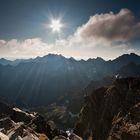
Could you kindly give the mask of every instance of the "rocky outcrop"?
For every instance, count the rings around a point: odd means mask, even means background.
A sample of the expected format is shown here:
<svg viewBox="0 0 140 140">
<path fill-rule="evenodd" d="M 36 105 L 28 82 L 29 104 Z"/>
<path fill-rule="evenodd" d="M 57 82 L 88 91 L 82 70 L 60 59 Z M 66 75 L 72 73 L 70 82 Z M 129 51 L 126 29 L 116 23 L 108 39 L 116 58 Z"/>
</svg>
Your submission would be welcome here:
<svg viewBox="0 0 140 140">
<path fill-rule="evenodd" d="M 5 140 L 39 140 L 38 132 L 39 133 L 44 133 L 45 135 L 45 130 L 47 130 L 46 124 L 45 120 L 41 118 L 39 114 L 32 112 L 33 113 L 23 111 L 17 108 L 14 108 L 2 102 L 0 102 L 0 135 L 0 139 Z M 47 140 L 47 136 L 46 139 Z"/>
<path fill-rule="evenodd" d="M 92 136 L 94 140 L 136 140 L 140 139 L 140 78 L 125 78 L 123 79 L 117 79 L 111 86 L 107 87 L 103 87 L 96 90 L 90 95 L 85 97 L 85 103 L 81 111 L 79 120 L 75 127 L 74 132 L 85 139 L 88 139 L 89 136 Z"/>
<path fill-rule="evenodd" d="M 17 140 L 15 139 L 20 140 L 25 140 L 30 139 L 39 140 L 37 133 L 31 128 L 26 126 L 23 122 L 16 123 L 9 118 L 4 118 L 0 120 L 0 138 L 3 140 Z M 3 138 L 4 136 L 5 138 L 5 139 Z"/>
<path fill-rule="evenodd" d="M 8 136 L 7 136 L 4 134 L 0 132 L 0 139 L 3 140 L 9 140 Z"/>
<path fill-rule="evenodd" d="M 12 107 L 4 103 L 0 102 L 1 107 L 0 108 L 0 140 L 64 140 L 62 139 L 66 140 L 70 139 L 71 140 L 80 140 L 82 139 L 78 136 L 72 133 L 67 134 L 66 132 L 56 128 L 55 123 L 54 125 L 52 121 L 50 122 L 46 122 L 46 120 L 39 114 L 34 112 L 30 112 L 24 111 L 18 108 Z"/>
<path fill-rule="evenodd" d="M 120 116 L 120 114 L 117 114 L 119 115 L 115 117 L 112 123 L 112 128 L 109 135 L 108 140 L 116 140 L 114 139 L 121 140 L 139 140 L 140 138 L 140 103 L 136 104 L 135 106 L 130 109 L 129 113 L 124 116 L 125 117 Z"/>
</svg>

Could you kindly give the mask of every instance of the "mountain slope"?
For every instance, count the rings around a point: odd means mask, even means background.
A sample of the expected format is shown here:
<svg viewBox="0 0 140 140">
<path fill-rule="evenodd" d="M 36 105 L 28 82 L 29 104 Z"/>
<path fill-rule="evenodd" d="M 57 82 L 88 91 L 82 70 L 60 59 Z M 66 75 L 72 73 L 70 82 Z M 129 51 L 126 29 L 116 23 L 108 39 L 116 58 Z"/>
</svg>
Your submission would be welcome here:
<svg viewBox="0 0 140 140">
<path fill-rule="evenodd" d="M 0 64 L 2 65 L 6 65 L 11 64 L 12 61 L 2 58 L 0 60 Z"/>
<path fill-rule="evenodd" d="M 107 87 L 102 87 L 93 91 L 91 95 L 85 97 L 85 103 L 82 108 L 79 120 L 75 128 L 74 132 L 85 139 L 90 136 L 97 140 L 136 140 L 140 139 L 140 117 L 139 119 L 140 113 L 140 78 L 127 78 L 123 79 L 117 79 L 111 86 Z"/>
<path fill-rule="evenodd" d="M 140 64 L 140 56 L 133 54 L 129 54 L 131 55 L 126 54 L 114 60 L 110 61 L 106 61 L 101 58 L 92 59 L 86 60 L 88 61 L 82 60 L 78 61 L 72 58 L 65 58 L 64 56 L 60 55 L 49 54 L 49 55 L 42 57 L 38 57 L 34 59 L 30 59 L 22 62 L 17 65 L 11 66 L 13 65 L 0 65 L 0 96 L 4 97 L 9 98 L 15 102 L 16 102 L 18 106 L 26 107 L 33 106 L 38 106 L 47 105 L 56 101 L 58 98 L 63 97 L 63 98 L 80 91 L 88 85 L 91 81 L 95 81 L 103 79 L 105 77 L 112 77 L 118 74 L 121 76 L 123 70 L 121 68 L 131 62 L 138 64 Z M 134 73 L 135 75 L 135 71 L 131 71 Z"/>
</svg>

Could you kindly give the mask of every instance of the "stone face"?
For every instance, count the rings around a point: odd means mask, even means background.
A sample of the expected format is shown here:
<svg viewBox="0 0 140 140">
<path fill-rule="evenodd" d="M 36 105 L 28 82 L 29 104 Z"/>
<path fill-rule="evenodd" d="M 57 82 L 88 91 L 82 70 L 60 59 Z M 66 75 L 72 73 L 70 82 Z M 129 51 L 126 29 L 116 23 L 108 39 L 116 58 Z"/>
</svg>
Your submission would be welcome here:
<svg viewBox="0 0 140 140">
<path fill-rule="evenodd" d="M 21 122 L 30 123 L 30 122 L 35 116 L 34 115 L 30 115 L 30 114 L 17 108 L 13 108 L 13 114 L 11 116 L 12 120 L 14 120 L 16 122 Z"/>
<path fill-rule="evenodd" d="M 13 140 L 17 139 L 22 140 L 31 139 L 32 140 L 32 139 L 36 140 L 40 140 L 39 139 L 35 133 L 34 131 L 29 128 L 23 128 L 25 127 L 21 124 L 19 124 L 15 126 L 14 129 L 8 130 L 10 131 L 5 134 L 8 135 L 9 139 Z"/>
<path fill-rule="evenodd" d="M 45 124 L 41 124 L 38 126 L 39 124 L 36 124 L 33 122 L 37 117 L 39 122 L 41 122 L 39 117 L 38 116 L 38 114 L 31 113 L 23 111 L 17 108 L 13 108 L 4 103 L 0 102 L 0 117 L 0 138 L 3 140 L 35 140 L 39 140 L 37 134 L 32 126 L 33 125 L 35 125 L 37 128 L 40 127 L 41 130 L 41 127 L 45 129 L 45 125 L 46 122 L 43 123 Z"/>
<path fill-rule="evenodd" d="M 33 130 L 30 128 L 25 126 L 24 123 L 16 123 L 12 121 L 12 120 L 8 118 L 4 118 L 3 121 L 1 118 L 0 123 L 0 129 L 2 130 L 0 130 L 2 134 L 7 136 L 8 139 L 13 140 L 33 140 L 31 139 L 35 140 L 39 140 L 39 139 L 34 131 L 35 130 Z M 0 135 L 1 138 L 3 136 L 1 135 Z M 4 140 L 3 138 L 2 140 Z"/>
<path fill-rule="evenodd" d="M 56 128 L 52 128 L 51 125 L 52 124 L 47 123 L 45 119 L 40 114 L 33 112 L 27 112 L 22 110 L 18 108 L 14 108 L 10 107 L 4 103 L 0 103 L 2 106 L 0 114 L 1 118 L 0 119 L 0 138 L 3 138 L 2 140 L 39 140 L 39 139 L 43 140 L 47 140 L 49 139 L 51 140 L 55 138 L 56 139 L 67 139 L 67 133 Z M 5 139 L 4 138 L 2 137 L 5 137 Z M 7 138 L 9 139 L 6 139 Z"/>
<path fill-rule="evenodd" d="M 138 104 L 131 108 L 128 114 L 125 114 L 127 115 L 123 117 L 119 117 L 119 114 L 113 122 L 113 126 L 110 132 L 110 138 L 109 136 L 108 140 L 115 140 L 113 139 L 118 138 L 118 140 L 136 140 L 140 139 L 140 119 L 139 121 L 140 115 L 140 103 L 138 103 Z"/>
<path fill-rule="evenodd" d="M 0 128 L 5 128 L 6 131 L 13 127 L 14 126 L 14 122 L 8 117 L 5 118 L 1 119 L 0 120 Z"/>
<path fill-rule="evenodd" d="M 0 140 L 9 140 L 8 136 L 7 136 L 1 132 L 0 133 Z"/>
<path fill-rule="evenodd" d="M 140 139 L 140 78 L 126 78 L 122 79 L 118 79 L 110 86 L 106 88 L 100 88 L 94 91 L 91 95 L 87 96 L 83 107 L 81 111 L 80 119 L 75 128 L 74 131 L 76 134 L 86 139 L 91 135 L 92 135 L 93 139 L 98 140 L 135 140 Z"/>
</svg>

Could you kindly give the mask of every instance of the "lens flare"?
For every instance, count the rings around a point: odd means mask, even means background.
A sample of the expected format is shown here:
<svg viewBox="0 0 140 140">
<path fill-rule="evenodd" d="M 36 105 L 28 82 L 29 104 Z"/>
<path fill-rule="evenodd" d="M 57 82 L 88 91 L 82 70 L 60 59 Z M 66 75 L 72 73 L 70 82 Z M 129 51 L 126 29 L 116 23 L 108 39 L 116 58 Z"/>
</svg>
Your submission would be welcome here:
<svg viewBox="0 0 140 140">
<path fill-rule="evenodd" d="M 63 25 L 59 19 L 52 19 L 51 21 L 50 28 L 51 28 L 53 32 L 60 32 L 62 27 L 63 27 Z"/>
</svg>

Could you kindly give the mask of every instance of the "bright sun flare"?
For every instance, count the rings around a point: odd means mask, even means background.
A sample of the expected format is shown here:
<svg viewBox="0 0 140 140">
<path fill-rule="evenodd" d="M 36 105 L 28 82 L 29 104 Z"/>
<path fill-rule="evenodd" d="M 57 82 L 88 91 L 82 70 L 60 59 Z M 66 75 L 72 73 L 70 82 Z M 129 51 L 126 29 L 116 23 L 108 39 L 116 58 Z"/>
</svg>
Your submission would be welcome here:
<svg viewBox="0 0 140 140">
<path fill-rule="evenodd" d="M 53 32 L 60 32 L 62 27 L 63 27 L 63 26 L 60 20 L 58 19 L 52 19 L 50 26 L 50 28 L 51 28 Z"/>
</svg>

